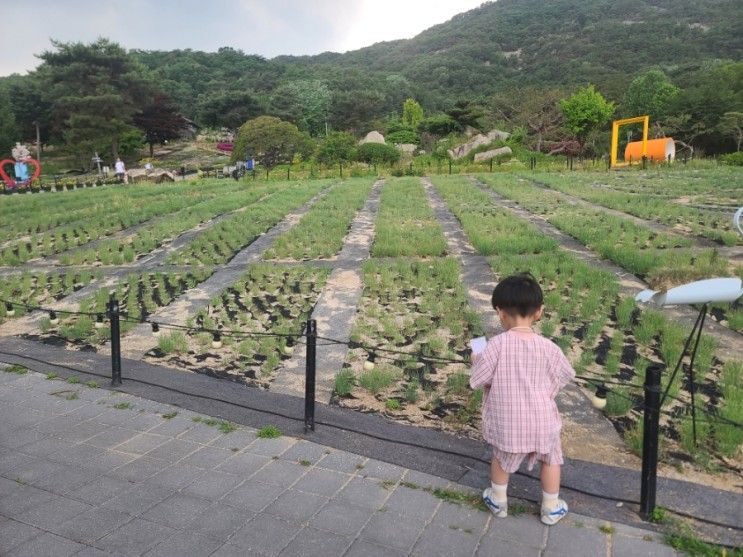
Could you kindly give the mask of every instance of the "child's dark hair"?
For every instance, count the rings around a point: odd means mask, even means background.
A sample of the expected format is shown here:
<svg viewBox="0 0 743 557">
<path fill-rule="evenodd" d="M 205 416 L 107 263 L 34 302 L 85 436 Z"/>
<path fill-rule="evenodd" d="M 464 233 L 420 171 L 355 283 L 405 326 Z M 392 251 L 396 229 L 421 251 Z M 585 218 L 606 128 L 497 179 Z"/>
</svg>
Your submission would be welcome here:
<svg viewBox="0 0 743 557">
<path fill-rule="evenodd" d="M 529 273 L 520 273 L 506 278 L 499 282 L 495 288 L 492 295 L 492 304 L 494 308 L 498 308 L 511 314 L 516 313 L 523 317 L 527 317 L 536 313 L 543 304 L 543 294 L 541 288 L 533 276 Z"/>
</svg>

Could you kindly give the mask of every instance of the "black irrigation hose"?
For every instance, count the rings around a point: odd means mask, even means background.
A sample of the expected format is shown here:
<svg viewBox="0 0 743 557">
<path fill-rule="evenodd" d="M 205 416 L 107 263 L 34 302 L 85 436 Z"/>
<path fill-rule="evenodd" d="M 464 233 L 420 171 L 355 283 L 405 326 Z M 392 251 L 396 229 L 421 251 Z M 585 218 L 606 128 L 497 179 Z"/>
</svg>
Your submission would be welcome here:
<svg viewBox="0 0 743 557">
<path fill-rule="evenodd" d="M 431 447 L 417 443 L 392 439 L 355 429 L 340 426 L 327 422 L 315 420 L 315 424 L 353 433 L 367 437 L 408 447 L 418 448 L 435 452 L 469 459 L 490 466 L 490 461 L 477 457 L 466 455 L 449 450 Z M 138 379 L 127 378 L 128 381 L 163 389 L 167 391 L 211 401 L 287 419 L 303 423 L 304 419 L 275 411 L 260 409 L 207 395 L 196 394 Z M 563 487 L 577 493 L 601 499 L 630 504 L 639 505 L 639 501 L 625 498 L 604 495 L 591 491 L 571 486 L 563 483 Z M 109 376 L 90 371 L 81 370 L 57 363 L 52 363 L 38 358 L 1 351 L 0 354 L 10 356 L 20 356 L 26 359 L 76 372 L 108 379 Z M 672 510 L 674 514 L 708 524 L 743 532 L 743 527 L 703 518 L 682 511 Z M 531 476 L 522 472 L 516 472 L 516 474 L 529 478 L 536 479 Z"/>
</svg>

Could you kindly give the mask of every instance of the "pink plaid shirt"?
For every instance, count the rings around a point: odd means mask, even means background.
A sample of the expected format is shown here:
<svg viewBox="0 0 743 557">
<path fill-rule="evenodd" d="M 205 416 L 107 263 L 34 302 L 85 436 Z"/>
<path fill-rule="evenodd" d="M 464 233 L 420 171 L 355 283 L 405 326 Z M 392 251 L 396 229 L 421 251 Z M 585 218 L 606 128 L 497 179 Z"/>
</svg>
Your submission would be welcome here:
<svg viewBox="0 0 743 557">
<path fill-rule="evenodd" d="M 484 387 L 482 410 L 483 434 L 486 441 L 499 450 L 514 453 L 531 453 L 548 454 L 558 441 L 562 424 L 555 400 L 557 393 L 575 377 L 575 372 L 565 356 L 556 344 L 536 333 L 513 331 L 507 331 L 490 339 L 484 351 L 476 360 L 471 372 L 470 385 L 473 389 Z"/>
</svg>

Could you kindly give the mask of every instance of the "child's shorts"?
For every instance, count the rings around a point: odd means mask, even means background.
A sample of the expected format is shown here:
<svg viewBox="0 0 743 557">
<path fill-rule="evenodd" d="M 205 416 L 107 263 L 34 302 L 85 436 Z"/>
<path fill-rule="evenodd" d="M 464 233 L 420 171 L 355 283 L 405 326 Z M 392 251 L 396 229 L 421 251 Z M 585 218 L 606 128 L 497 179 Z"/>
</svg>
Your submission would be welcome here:
<svg viewBox="0 0 743 557">
<path fill-rule="evenodd" d="M 562 465 L 564 462 L 561 447 L 559 440 L 550 452 L 545 454 L 531 453 L 511 453 L 503 451 L 493 446 L 493 457 L 500 465 L 503 470 L 509 474 L 517 471 L 525 458 L 527 458 L 527 464 L 528 470 L 532 470 L 537 461 L 550 465 Z"/>
</svg>

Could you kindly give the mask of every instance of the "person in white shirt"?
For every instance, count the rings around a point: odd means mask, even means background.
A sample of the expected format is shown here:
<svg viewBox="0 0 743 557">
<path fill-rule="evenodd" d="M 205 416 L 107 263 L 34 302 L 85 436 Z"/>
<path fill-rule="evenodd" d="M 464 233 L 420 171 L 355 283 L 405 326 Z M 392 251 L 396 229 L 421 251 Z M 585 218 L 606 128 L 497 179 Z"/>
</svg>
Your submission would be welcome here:
<svg viewBox="0 0 743 557">
<path fill-rule="evenodd" d="M 126 171 L 124 163 L 118 156 L 115 165 L 115 171 L 116 175 L 119 179 L 120 182 L 124 182 L 125 180 Z"/>
</svg>

